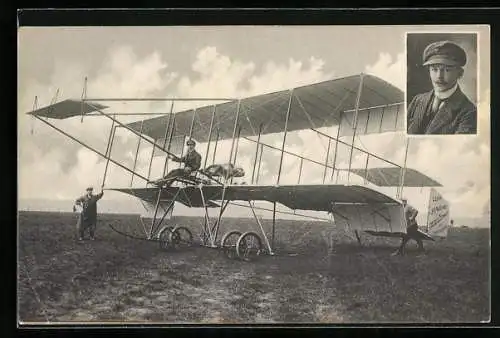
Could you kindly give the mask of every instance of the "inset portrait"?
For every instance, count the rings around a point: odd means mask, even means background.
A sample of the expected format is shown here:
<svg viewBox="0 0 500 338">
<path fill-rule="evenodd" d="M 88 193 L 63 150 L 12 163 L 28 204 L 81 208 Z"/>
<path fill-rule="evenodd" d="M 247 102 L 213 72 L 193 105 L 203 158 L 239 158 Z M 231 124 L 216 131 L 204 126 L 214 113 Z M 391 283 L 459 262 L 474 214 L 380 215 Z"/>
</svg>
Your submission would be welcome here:
<svg viewBox="0 0 500 338">
<path fill-rule="evenodd" d="M 407 46 L 407 86 L 406 90 L 407 116 L 407 135 L 432 135 L 477 134 L 477 82 L 477 33 L 407 33 L 406 42 Z"/>
</svg>

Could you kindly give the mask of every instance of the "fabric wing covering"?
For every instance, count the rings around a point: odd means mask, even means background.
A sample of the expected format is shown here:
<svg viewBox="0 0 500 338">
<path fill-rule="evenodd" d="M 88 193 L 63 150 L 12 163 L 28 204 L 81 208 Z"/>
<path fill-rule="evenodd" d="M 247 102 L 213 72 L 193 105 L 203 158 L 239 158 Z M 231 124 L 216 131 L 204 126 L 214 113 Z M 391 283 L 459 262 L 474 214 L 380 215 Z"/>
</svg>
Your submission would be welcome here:
<svg viewBox="0 0 500 338">
<path fill-rule="evenodd" d="M 392 187 L 401 185 L 401 179 L 402 169 L 393 167 L 379 167 L 381 168 L 359 169 L 351 169 L 350 171 L 355 174 L 365 178 L 372 183 L 378 186 Z M 440 183 L 414 169 L 406 168 L 404 175 L 404 186 L 409 187 L 437 187 L 442 186 Z"/>
<path fill-rule="evenodd" d="M 383 232 L 397 234 L 396 236 L 399 236 L 405 233 L 406 225 L 403 218 L 403 209 L 402 205 L 336 205 L 334 209 L 333 215 L 336 226 L 345 230 L 349 230 L 368 231 L 376 233 Z"/>
<path fill-rule="evenodd" d="M 171 153 L 180 156 L 183 151 L 186 138 L 183 134 L 183 136 L 178 135 L 174 136 L 170 139 L 160 138 L 154 142 L 159 146 L 165 149 Z M 153 156 L 165 156 L 165 152 L 159 148 L 155 147 Z"/>
<path fill-rule="evenodd" d="M 268 186 L 234 185 L 226 187 L 224 195 L 224 200 L 261 201 L 278 202 L 291 209 L 298 210 L 331 211 L 331 202 L 365 205 L 373 205 L 390 204 L 399 205 L 398 201 L 384 194 L 362 186 L 328 185 L 298 185 Z M 196 186 L 190 186 L 183 188 L 175 187 L 163 188 L 161 200 L 172 200 L 178 191 L 179 193 L 176 200 L 190 207 L 203 207 L 203 199 L 207 202 L 212 201 L 209 206 L 217 206 L 216 201 L 222 200 L 223 188 L 219 186 L 205 186 L 201 188 Z M 124 192 L 150 202 L 156 200 L 159 188 L 146 188 L 112 189 L 112 190 Z"/>
<path fill-rule="evenodd" d="M 358 117 L 356 121 L 353 120 L 355 115 L 353 111 L 347 111 L 342 116 L 340 126 L 339 136 L 353 136 L 353 124 L 356 123 L 356 135 L 360 135 L 373 134 L 403 130 L 404 126 L 404 120 L 405 116 L 403 103 L 397 103 L 392 105 L 363 109 L 358 111 Z"/>
<path fill-rule="evenodd" d="M 64 119 L 76 116 L 84 115 L 93 112 L 107 108 L 108 107 L 97 103 L 82 103 L 82 101 L 68 99 L 42 108 L 37 109 L 28 113 L 30 115 L 55 119 Z"/>
<path fill-rule="evenodd" d="M 213 116 L 213 125 L 210 140 L 232 139 L 234 131 L 241 137 L 257 136 L 260 130 L 262 134 L 280 133 L 284 131 L 288 105 L 290 109 L 287 131 L 326 127 L 342 124 L 340 136 L 350 135 L 353 129 L 350 125 L 355 110 L 358 90 L 361 79 L 360 74 L 282 91 L 245 98 L 239 101 L 233 101 L 177 112 L 170 121 L 168 115 L 135 122 L 127 125 L 139 132 L 142 124 L 142 133 L 156 140 L 165 137 L 167 126 L 171 130 L 174 126 L 174 135 L 188 135 L 200 142 L 208 141 Z M 357 132 L 362 134 L 404 130 L 404 122 L 402 104 L 405 96 L 401 90 L 379 78 L 371 75 L 364 75 L 358 113 Z M 239 130 L 235 130 L 235 120 L 238 115 L 237 125 Z"/>
</svg>

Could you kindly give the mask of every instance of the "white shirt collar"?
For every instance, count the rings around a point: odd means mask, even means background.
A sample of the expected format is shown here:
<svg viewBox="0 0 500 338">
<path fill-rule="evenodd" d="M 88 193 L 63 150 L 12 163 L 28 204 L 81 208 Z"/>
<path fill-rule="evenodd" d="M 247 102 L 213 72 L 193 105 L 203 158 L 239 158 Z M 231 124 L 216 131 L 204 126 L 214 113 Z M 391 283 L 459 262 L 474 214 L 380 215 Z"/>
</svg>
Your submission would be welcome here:
<svg viewBox="0 0 500 338">
<path fill-rule="evenodd" d="M 440 100 L 444 100 L 449 98 L 452 94 L 453 95 L 458 88 L 458 81 L 453 87 L 445 91 L 439 92 L 434 91 L 435 96 L 437 96 Z"/>
</svg>

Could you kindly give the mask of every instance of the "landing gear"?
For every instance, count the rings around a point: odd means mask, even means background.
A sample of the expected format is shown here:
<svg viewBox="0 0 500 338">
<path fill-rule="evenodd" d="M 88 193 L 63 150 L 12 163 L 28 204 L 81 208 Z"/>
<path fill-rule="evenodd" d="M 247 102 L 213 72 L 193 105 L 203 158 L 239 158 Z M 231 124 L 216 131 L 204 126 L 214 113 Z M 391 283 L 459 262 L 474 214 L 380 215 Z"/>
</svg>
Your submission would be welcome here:
<svg viewBox="0 0 500 338">
<path fill-rule="evenodd" d="M 236 252 L 238 257 L 242 260 L 247 261 L 251 261 L 256 259 L 262 252 L 262 242 L 259 236 L 254 232 L 247 232 L 242 234 L 237 241 L 236 246 Z"/>
<path fill-rule="evenodd" d="M 250 232 L 242 233 L 237 230 L 233 230 L 226 233 L 222 238 L 221 243 L 221 247 L 225 254 L 228 258 L 233 259 L 237 258 L 247 262 L 255 260 L 259 255 L 263 253 L 262 241 L 260 237 L 254 232 Z"/>
<path fill-rule="evenodd" d="M 158 238 L 160 249 L 165 251 L 170 249 L 171 248 L 170 239 L 170 235 L 172 231 L 175 228 L 172 226 L 166 226 L 162 228 L 158 234 Z"/>
<path fill-rule="evenodd" d="M 237 256 L 236 247 L 237 242 L 239 238 L 242 234 L 240 231 L 234 230 L 226 233 L 222 238 L 221 243 L 221 247 L 227 257 L 231 259 L 235 258 Z"/>
<path fill-rule="evenodd" d="M 180 227 L 166 226 L 158 233 L 158 238 L 160 249 L 164 250 L 177 250 L 190 247 L 193 245 L 193 236 L 191 232 L 187 227 L 182 226 Z"/>
<path fill-rule="evenodd" d="M 174 228 L 170 233 L 169 236 L 169 240 L 173 249 L 183 249 L 191 247 L 193 244 L 193 236 L 190 230 L 186 227 L 181 226 L 181 227 Z"/>
</svg>

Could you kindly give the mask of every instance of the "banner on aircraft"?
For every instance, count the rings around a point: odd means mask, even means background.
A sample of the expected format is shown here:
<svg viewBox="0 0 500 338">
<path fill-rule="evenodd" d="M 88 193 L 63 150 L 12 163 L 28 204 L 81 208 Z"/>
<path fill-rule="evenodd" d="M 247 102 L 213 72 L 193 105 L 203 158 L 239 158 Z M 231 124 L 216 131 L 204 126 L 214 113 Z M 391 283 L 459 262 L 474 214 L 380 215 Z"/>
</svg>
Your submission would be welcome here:
<svg viewBox="0 0 500 338">
<path fill-rule="evenodd" d="M 442 196 L 438 191 L 432 188 L 430 192 L 429 206 L 428 211 L 428 232 L 430 236 L 437 237 L 446 237 L 447 235 L 450 219 L 450 213 L 449 204 Z"/>
</svg>

